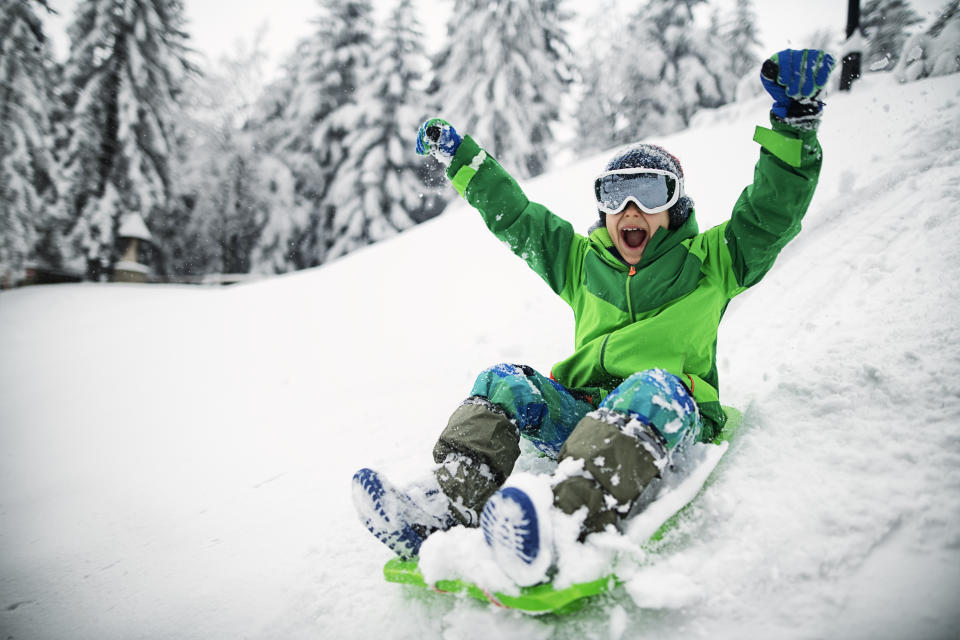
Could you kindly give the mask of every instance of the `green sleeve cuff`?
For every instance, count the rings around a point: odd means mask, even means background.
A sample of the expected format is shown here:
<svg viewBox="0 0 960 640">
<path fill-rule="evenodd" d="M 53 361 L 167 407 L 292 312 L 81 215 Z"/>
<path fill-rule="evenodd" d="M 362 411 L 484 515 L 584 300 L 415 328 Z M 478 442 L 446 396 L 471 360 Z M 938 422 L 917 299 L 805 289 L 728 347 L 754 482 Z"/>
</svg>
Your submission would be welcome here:
<svg viewBox="0 0 960 640">
<path fill-rule="evenodd" d="M 801 155 L 803 143 L 800 139 L 786 136 L 779 132 L 759 126 L 757 125 L 753 139 L 769 152 L 790 166 L 797 167 L 801 167 Z"/>
<path fill-rule="evenodd" d="M 802 153 L 805 146 L 811 149 L 817 147 L 817 131 L 815 126 L 796 126 L 788 123 L 770 114 L 772 129 L 757 126 L 753 139 L 769 152 L 787 164 L 794 167 L 800 167 L 802 163 Z"/>
<path fill-rule="evenodd" d="M 474 160 L 484 152 L 472 137 L 465 134 L 446 172 L 454 187 L 462 197 L 465 192 L 466 188 L 478 169 Z"/>
</svg>

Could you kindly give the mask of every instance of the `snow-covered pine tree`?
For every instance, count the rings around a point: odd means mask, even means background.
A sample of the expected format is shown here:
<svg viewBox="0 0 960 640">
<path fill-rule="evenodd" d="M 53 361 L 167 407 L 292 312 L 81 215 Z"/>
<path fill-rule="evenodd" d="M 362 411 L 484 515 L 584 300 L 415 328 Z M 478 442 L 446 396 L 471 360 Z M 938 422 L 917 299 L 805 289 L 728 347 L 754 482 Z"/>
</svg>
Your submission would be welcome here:
<svg viewBox="0 0 960 640">
<path fill-rule="evenodd" d="M 318 175 L 318 171 L 310 160 L 310 154 L 282 148 L 282 145 L 296 139 L 288 119 L 295 89 L 304 81 L 306 53 L 312 49 L 312 41 L 305 39 L 296 44 L 293 54 L 286 59 L 280 77 L 268 85 L 252 105 L 251 116 L 243 126 L 245 132 L 251 135 L 252 145 L 259 159 L 263 183 L 268 187 L 264 195 L 268 202 L 267 220 L 255 249 L 252 261 L 252 271 L 265 274 L 282 273 L 309 266 L 313 263 L 307 251 L 302 250 L 307 244 L 311 213 L 316 207 L 304 185 L 310 182 L 305 176 Z"/>
<path fill-rule="evenodd" d="M 422 43 L 423 37 L 412 0 L 399 0 L 388 20 L 386 27 L 379 30 L 374 55 L 362 78 L 356 93 L 356 124 L 343 141 L 349 154 L 337 172 L 328 199 L 334 212 L 331 229 L 332 244 L 326 258 L 332 259 L 365 245 L 390 237 L 413 225 L 424 207 L 424 186 L 419 170 L 421 163 L 411 152 L 411 142 L 419 125 L 428 114 L 422 78 L 428 62 Z"/>
<path fill-rule="evenodd" d="M 577 106 L 575 117 L 577 130 L 577 144 L 580 150 L 585 152 L 605 149 L 617 143 L 620 137 L 616 134 L 622 123 L 617 112 L 619 101 L 616 97 L 619 92 L 613 85 L 611 75 L 593 72 L 601 63 L 592 58 L 583 66 L 587 71 L 584 75 L 584 81 L 582 97 Z"/>
<path fill-rule="evenodd" d="M 34 7 L 49 11 L 46 0 L 6 0 L 0 9 L 0 287 L 13 285 L 23 277 L 26 261 L 32 254 L 41 232 L 55 232 L 56 214 L 56 167 L 52 152 L 52 133 L 49 109 L 52 88 L 47 70 L 49 53 L 40 18 L 35 12 Z"/>
<path fill-rule="evenodd" d="M 868 42 L 864 63 L 865 68 L 873 71 L 890 70 L 895 66 L 908 36 L 907 29 L 923 21 L 920 15 L 904 0 L 868 0 L 861 10 L 860 26 L 866 34 Z"/>
<path fill-rule="evenodd" d="M 757 52 L 760 44 L 756 15 L 753 8 L 753 0 L 737 0 L 736 5 L 730 18 L 724 28 L 724 39 L 730 48 L 731 56 L 729 62 L 732 74 L 738 80 L 749 74 L 759 73 L 759 56 Z"/>
<path fill-rule="evenodd" d="M 266 188 L 260 178 L 260 160 L 253 152 L 247 135 L 224 128 L 203 156 L 208 160 L 205 166 L 195 168 L 202 171 L 193 191 L 194 200 L 189 231 L 199 241 L 191 258 L 204 273 L 219 273 L 234 274 L 250 272 L 254 253 L 267 218 L 268 204 L 265 198 Z"/>
<path fill-rule="evenodd" d="M 192 276 L 210 273 L 248 273 L 255 263 L 254 253 L 269 214 L 269 186 L 262 176 L 268 156 L 256 152 L 251 132 L 243 129 L 263 82 L 263 63 L 265 56 L 261 43 L 262 31 L 251 43 L 239 42 L 231 54 L 223 56 L 206 69 L 201 82 L 191 82 L 186 85 L 183 161 L 175 168 L 176 182 L 180 186 L 184 208 L 181 234 L 167 242 L 169 257 L 164 266 L 171 274 Z M 290 209 L 285 209 L 279 215 L 290 216 Z"/>
<path fill-rule="evenodd" d="M 622 85 L 623 74 L 617 67 L 628 63 L 619 56 L 627 54 L 625 44 L 633 39 L 628 30 L 628 23 L 624 18 L 618 0 L 603 0 L 585 20 L 584 27 L 589 34 L 589 46 L 578 55 L 582 72 L 582 94 L 577 106 L 575 115 L 578 147 L 584 151 L 605 149 L 627 139 L 618 133 L 629 127 L 618 111 L 628 89 Z"/>
<path fill-rule="evenodd" d="M 938 14 L 937 18 L 928 30 L 928 34 L 933 37 L 940 37 L 945 29 L 952 23 L 955 24 L 960 18 L 960 0 L 948 0 Z"/>
<path fill-rule="evenodd" d="M 296 43 L 293 51 L 282 64 L 282 70 L 278 78 L 268 84 L 254 102 L 250 119 L 246 122 L 245 127 L 256 132 L 258 143 L 262 148 L 277 149 L 290 135 L 287 118 L 292 109 L 291 103 L 295 88 L 304 78 L 300 77 L 304 70 L 306 55 L 310 49 L 311 40 L 303 39 Z"/>
<path fill-rule="evenodd" d="M 923 77 L 945 75 L 960 72 L 960 0 L 950 0 L 939 13 L 938 17 L 926 32 L 915 34 L 906 41 L 902 50 L 902 56 L 894 72 L 897 78 L 903 82 L 916 80 Z"/>
<path fill-rule="evenodd" d="M 630 125 L 629 140 L 653 134 L 667 134 L 688 126 L 694 113 L 703 108 L 714 108 L 726 103 L 732 98 L 737 79 L 730 71 L 728 62 L 732 56 L 729 44 L 724 41 L 723 34 L 696 27 L 693 10 L 707 0 L 650 0 L 633 18 L 629 31 L 635 35 L 632 41 L 625 44 L 626 76 L 624 83 L 628 90 L 620 109 Z"/>
<path fill-rule="evenodd" d="M 337 203 L 329 200 L 330 187 L 347 155 L 344 138 L 358 127 L 360 113 L 354 100 L 358 85 L 371 56 L 373 32 L 372 9 L 369 0 L 320 0 L 321 11 L 314 34 L 298 44 L 295 54 L 286 67 L 286 77 L 269 89 L 272 94 L 261 100 L 253 127 L 257 129 L 266 151 L 273 153 L 289 167 L 295 179 L 296 208 L 305 210 L 305 221 L 290 230 L 291 238 L 285 242 L 269 239 L 269 245 L 285 249 L 288 262 L 297 268 L 315 266 L 323 262 L 332 243 L 331 230 Z"/>
<path fill-rule="evenodd" d="M 603 146 L 628 143 L 646 136 L 667 134 L 688 126 L 693 115 L 700 109 L 717 107 L 732 100 L 737 79 L 730 67 L 732 53 L 722 30 L 699 27 L 694 22 L 694 9 L 707 0 L 651 0 L 630 18 L 622 20 L 624 27 L 613 35 L 614 41 L 605 59 L 597 59 L 584 70 L 589 86 L 582 99 L 593 103 L 581 107 L 579 128 L 582 137 L 591 136 Z"/>
<path fill-rule="evenodd" d="M 545 170 L 554 136 L 551 128 L 559 119 L 561 102 L 572 79 L 572 58 L 564 25 L 569 16 L 562 6 L 564 0 L 456 0 L 448 27 L 449 45 L 436 57 L 433 89 L 442 115 L 462 131 L 473 136 L 512 171 L 523 177 L 535 176 Z"/>
<path fill-rule="evenodd" d="M 97 279 L 118 259 L 115 235 L 121 215 L 130 212 L 141 213 L 155 237 L 161 238 L 179 231 L 168 227 L 169 219 L 165 214 L 173 198 L 170 163 L 178 143 L 176 133 L 182 80 L 194 67 L 188 62 L 187 35 L 182 29 L 184 21 L 182 0 L 80 0 L 68 31 L 72 47 L 64 71 L 63 95 L 68 109 L 65 146 L 63 154 L 66 206 L 72 221 L 71 238 L 77 262 L 85 262 L 88 278 Z"/>
<path fill-rule="evenodd" d="M 296 268 L 298 230 L 307 228 L 308 216 L 309 212 L 297 198 L 295 177 L 288 165 L 275 155 L 263 152 L 257 152 L 258 179 L 261 189 L 257 194 L 265 203 L 266 218 L 257 243 L 254 247 L 251 256 L 251 272 L 262 274 L 284 273 Z"/>
</svg>

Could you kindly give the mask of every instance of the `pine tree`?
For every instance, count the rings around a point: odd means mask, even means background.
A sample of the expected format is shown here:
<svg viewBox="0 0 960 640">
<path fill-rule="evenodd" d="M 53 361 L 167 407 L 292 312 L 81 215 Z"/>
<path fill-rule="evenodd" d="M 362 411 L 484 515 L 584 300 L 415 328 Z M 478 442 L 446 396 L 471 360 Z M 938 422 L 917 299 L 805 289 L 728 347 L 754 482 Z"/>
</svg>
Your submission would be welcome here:
<svg viewBox="0 0 960 640">
<path fill-rule="evenodd" d="M 426 97 L 423 91 L 421 70 L 427 67 L 428 61 L 422 47 L 422 35 L 411 0 L 400 0 L 388 19 L 389 28 L 382 29 L 370 66 L 366 69 L 356 94 L 356 127 L 347 134 L 344 142 L 349 154 L 339 169 L 329 195 L 333 216 L 331 228 L 332 245 L 326 258 L 332 259 L 359 247 L 387 238 L 413 225 L 423 210 L 425 186 L 420 176 L 420 161 L 411 153 L 411 141 L 419 125 L 427 115 Z"/>
<path fill-rule="evenodd" d="M 166 239 L 165 248 L 171 255 L 165 267 L 174 275 L 194 276 L 210 273 L 248 273 L 258 260 L 254 255 L 270 213 L 269 185 L 263 178 L 262 168 L 268 160 L 256 151 L 251 132 L 243 130 L 259 89 L 263 84 L 263 63 L 265 56 L 260 39 L 262 34 L 255 37 L 251 45 L 240 42 L 232 54 L 222 57 L 206 71 L 202 82 L 189 83 L 185 105 L 185 142 L 182 162 L 178 164 L 175 182 L 179 185 L 183 198 L 181 228 L 176 237 Z M 288 209 L 279 214 L 289 216 Z"/>
<path fill-rule="evenodd" d="M 66 182 L 66 205 L 72 220 L 71 237 L 77 259 L 86 262 L 88 277 L 95 280 L 117 260 L 115 236 L 120 217 L 127 212 L 139 212 L 159 237 L 171 234 L 167 212 L 172 206 L 171 161 L 179 144 L 176 134 L 181 86 L 185 75 L 194 69 L 188 61 L 181 0 L 81 0 L 68 31 L 71 42 L 70 56 L 65 66 L 63 95 L 68 108 L 67 133 L 63 158 Z"/>
<path fill-rule="evenodd" d="M 927 32 L 930 37 L 939 38 L 950 23 L 955 23 L 960 17 L 960 0 L 948 0 L 939 13 L 937 18 Z"/>
<path fill-rule="evenodd" d="M 724 30 L 725 34 L 724 40 L 728 43 L 731 52 L 730 63 L 731 72 L 735 78 L 740 79 L 749 74 L 758 73 L 759 57 L 757 50 L 760 44 L 757 22 L 752 0 L 738 0 L 731 19 Z"/>
<path fill-rule="evenodd" d="M 47 68 L 49 53 L 40 18 L 34 11 L 35 6 L 50 10 L 45 1 L 27 0 L 7 0 L 0 9 L 0 287 L 12 285 L 24 276 L 26 261 L 33 253 L 41 232 L 53 232 L 56 221 L 56 172 L 52 149 L 52 132 L 48 105 L 52 95 Z"/>
<path fill-rule="evenodd" d="M 284 273 L 296 268 L 297 246 L 300 230 L 307 228 L 308 212 L 297 199 L 295 184 L 295 177 L 288 165 L 275 155 L 261 152 L 254 145 L 253 149 L 257 152 L 258 178 L 261 189 L 257 194 L 265 203 L 266 217 L 257 242 L 251 256 L 251 272 L 263 274 Z"/>
<path fill-rule="evenodd" d="M 737 79 L 730 67 L 732 53 L 721 29 L 699 28 L 694 22 L 694 8 L 707 0 L 651 0 L 625 23 L 623 29 L 617 33 L 607 60 L 599 60 L 590 67 L 594 76 L 583 99 L 594 102 L 587 108 L 581 107 L 580 115 L 589 118 L 580 123 L 581 136 L 592 135 L 605 146 L 628 143 L 646 136 L 667 134 L 688 126 L 694 114 L 700 109 L 717 107 L 732 100 Z"/>
<path fill-rule="evenodd" d="M 960 72 L 960 0 L 950 0 L 940 12 L 937 19 L 926 32 L 914 34 L 906 42 L 902 50 L 902 56 L 894 72 L 896 77 L 902 82 L 915 80 L 924 77 L 945 75 Z"/>
<path fill-rule="evenodd" d="M 290 169 L 295 178 L 296 207 L 305 211 L 305 221 L 292 231 L 293 237 L 286 243 L 289 262 L 297 268 L 315 266 L 323 262 L 333 241 L 332 228 L 338 205 L 330 199 L 330 187 L 347 157 L 346 136 L 358 128 L 360 113 L 356 104 L 356 91 L 372 54 L 372 8 L 368 1 L 321 0 L 321 12 L 315 33 L 298 45 L 296 53 L 286 67 L 287 76 L 273 88 L 273 95 L 261 102 L 254 126 L 261 134 L 265 149 L 280 158 Z"/>
<path fill-rule="evenodd" d="M 628 68 L 627 86 L 631 87 L 631 94 L 623 105 L 638 138 L 652 133 L 663 134 L 673 132 L 688 126 L 693 115 L 700 109 L 717 107 L 731 100 L 736 80 L 725 68 L 731 53 L 721 34 L 695 27 L 693 9 L 698 5 L 704 4 L 707 0 L 680 0 L 658 1 L 653 0 L 635 16 L 633 30 L 639 34 L 640 44 L 634 45 L 640 54 L 634 57 L 635 63 Z"/>
<path fill-rule="evenodd" d="M 896 65 L 907 37 L 907 28 L 922 22 L 922 18 L 910 6 L 905 0 L 869 0 L 862 8 L 860 24 L 868 39 L 865 64 L 866 68 L 873 70 L 890 70 Z"/>
<path fill-rule="evenodd" d="M 202 168 L 203 172 L 195 190 L 189 233 L 199 241 L 192 258 L 203 273 L 225 273 L 230 274 L 247 273 L 251 271 L 254 250 L 260 239 L 260 234 L 266 222 L 268 205 L 263 195 L 267 191 L 260 179 L 259 160 L 252 152 L 247 138 L 244 134 L 226 130 L 211 150 L 215 153 L 202 155 L 208 159 L 208 163 Z"/>
<path fill-rule="evenodd" d="M 546 168 L 550 147 L 554 139 L 551 128 L 559 119 L 559 106 L 573 77 L 571 56 L 563 23 L 570 16 L 561 8 L 562 0 L 457 0 L 448 26 L 449 44 L 436 60 L 435 98 L 443 115 L 462 131 L 473 136 L 511 170 L 525 177 L 537 175 Z"/>
<path fill-rule="evenodd" d="M 621 65 L 626 65 L 630 59 L 624 60 L 619 57 L 628 54 L 625 44 L 633 39 L 616 0 L 605 0 L 586 20 L 585 27 L 591 35 L 589 47 L 582 54 L 585 59 L 580 65 L 583 70 L 582 85 L 582 95 L 577 106 L 575 117 L 580 148 L 586 152 L 604 149 L 629 139 L 621 133 L 629 126 L 618 111 L 626 95 L 621 83 L 624 76 Z"/>
<path fill-rule="evenodd" d="M 309 197 L 315 194 L 305 186 L 317 182 L 308 176 L 319 176 L 319 171 L 311 161 L 310 154 L 293 150 L 300 144 L 306 149 L 306 142 L 297 140 L 297 129 L 291 122 L 293 94 L 305 79 L 307 52 L 312 50 L 312 40 L 306 39 L 297 43 L 293 54 L 287 58 L 282 75 L 267 87 L 252 106 L 252 115 L 242 128 L 252 136 L 252 145 L 260 160 L 263 183 L 268 187 L 264 195 L 268 203 L 267 219 L 252 259 L 252 271 L 259 273 L 281 273 L 310 266 L 319 262 L 319 256 L 312 258 L 308 250 L 311 215 L 317 203 Z M 310 126 L 311 118 L 303 118 L 301 132 Z"/>
</svg>

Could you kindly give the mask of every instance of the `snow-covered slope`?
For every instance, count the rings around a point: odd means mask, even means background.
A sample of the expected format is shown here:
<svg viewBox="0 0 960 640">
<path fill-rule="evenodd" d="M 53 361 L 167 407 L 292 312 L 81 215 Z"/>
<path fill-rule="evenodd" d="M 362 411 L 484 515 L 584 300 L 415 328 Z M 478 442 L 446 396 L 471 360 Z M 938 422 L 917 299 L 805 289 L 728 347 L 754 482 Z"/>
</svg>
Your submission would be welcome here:
<svg viewBox="0 0 960 640">
<path fill-rule="evenodd" d="M 954 637 L 960 632 L 960 322 L 957 283 L 960 278 L 960 75 L 900 86 L 887 77 L 867 77 L 852 95 L 831 95 L 821 135 L 825 152 L 824 175 L 801 234 L 761 285 L 732 302 L 720 333 L 720 367 L 725 401 L 745 409 L 744 428 L 690 517 L 627 590 L 569 618 L 528 618 L 465 601 L 404 591 L 379 576 L 389 551 L 369 536 L 353 516 L 349 479 L 360 466 L 378 467 L 402 482 L 427 468 L 434 439 L 481 369 L 499 361 L 524 362 L 546 372 L 572 345 L 571 314 L 527 268 L 488 234 L 474 213 L 462 206 L 395 239 L 316 270 L 227 289 L 105 285 L 39 287 L 0 293 L 0 638 L 407 638 Z M 757 99 L 701 118 L 695 128 L 659 141 L 682 158 L 702 228 L 722 221 L 753 171 L 753 125 L 765 123 L 767 102 Z M 528 193 L 585 230 L 595 216 L 589 187 L 605 153 L 527 183 Z"/>
</svg>

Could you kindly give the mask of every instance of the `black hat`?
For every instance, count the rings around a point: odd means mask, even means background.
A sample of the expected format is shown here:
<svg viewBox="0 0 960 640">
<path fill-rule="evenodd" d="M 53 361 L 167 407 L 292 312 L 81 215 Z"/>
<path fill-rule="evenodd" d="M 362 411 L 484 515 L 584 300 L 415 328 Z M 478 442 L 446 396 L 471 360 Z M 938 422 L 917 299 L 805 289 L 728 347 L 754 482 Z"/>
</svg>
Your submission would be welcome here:
<svg viewBox="0 0 960 640">
<path fill-rule="evenodd" d="M 607 163 L 604 171 L 634 168 L 645 168 L 669 171 L 681 178 L 685 176 L 677 158 L 661 147 L 653 144 L 639 143 L 620 150 L 616 156 Z M 680 227 L 688 218 L 693 207 L 693 200 L 681 191 L 681 198 L 668 210 L 669 218 L 669 229 L 674 230 Z M 600 210 L 600 218 L 602 225 L 606 224 L 606 214 Z"/>
</svg>

